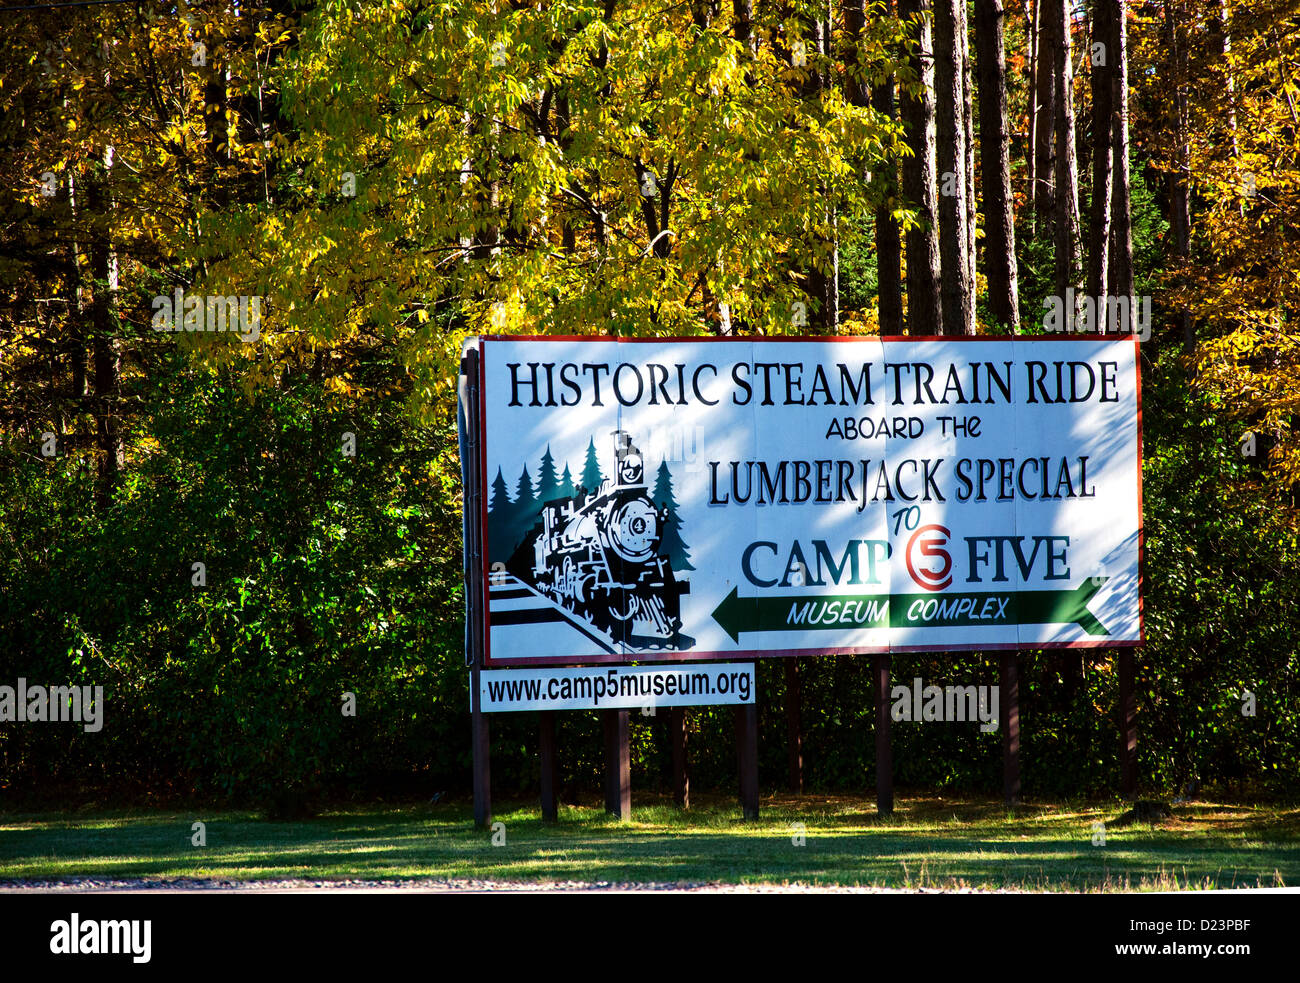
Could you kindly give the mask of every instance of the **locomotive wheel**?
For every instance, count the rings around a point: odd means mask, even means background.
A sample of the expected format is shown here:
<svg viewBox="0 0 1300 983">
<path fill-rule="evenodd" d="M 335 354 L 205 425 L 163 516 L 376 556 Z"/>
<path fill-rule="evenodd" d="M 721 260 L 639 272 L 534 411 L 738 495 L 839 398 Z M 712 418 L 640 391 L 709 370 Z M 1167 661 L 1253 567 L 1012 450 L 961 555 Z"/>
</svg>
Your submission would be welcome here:
<svg viewBox="0 0 1300 983">
<path fill-rule="evenodd" d="M 617 606 L 611 603 L 608 609 L 611 615 L 618 620 L 626 622 L 633 618 L 640 609 L 640 602 L 637 596 L 633 594 L 627 594 L 627 607 L 625 612 L 619 610 Z"/>
<path fill-rule="evenodd" d="M 584 590 L 584 580 L 579 574 L 571 557 L 565 556 L 561 579 L 563 586 L 563 593 L 566 598 L 568 607 L 572 610 L 576 609 L 578 605 L 585 605 L 587 601 Z"/>
</svg>

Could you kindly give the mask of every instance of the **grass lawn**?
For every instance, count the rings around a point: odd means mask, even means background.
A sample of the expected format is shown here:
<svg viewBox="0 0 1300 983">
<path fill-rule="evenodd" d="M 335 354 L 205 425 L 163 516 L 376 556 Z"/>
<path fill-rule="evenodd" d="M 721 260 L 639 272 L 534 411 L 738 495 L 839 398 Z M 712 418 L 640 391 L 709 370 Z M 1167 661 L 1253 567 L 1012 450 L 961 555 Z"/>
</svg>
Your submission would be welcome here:
<svg viewBox="0 0 1300 983">
<path fill-rule="evenodd" d="M 761 821 L 743 824 L 733 798 L 702 798 L 686 813 L 644 794 L 629 823 L 614 823 L 597 808 L 562 807 L 558 825 L 543 825 L 534 803 L 498 803 L 494 819 L 505 823 L 505 845 L 493 846 L 490 833 L 474 832 L 468 804 L 356 808 L 301 822 L 265 822 L 252 813 L 99 812 L 71 815 L 0 813 L 0 879 L 86 877 L 268 879 L 366 879 L 449 878 L 537 881 L 801 883 L 917 887 L 1023 888 L 1033 890 L 1117 890 L 1300 886 L 1300 808 L 1194 803 L 1176 808 L 1174 819 L 1114 829 L 1119 806 L 1059 803 L 1029 805 L 1011 817 L 999 802 L 970 798 L 902 797 L 892 818 L 877 818 L 873 802 L 859 797 L 779 796 L 763 800 Z M 191 846 L 191 823 L 206 822 L 207 847 Z M 1107 823 L 1104 845 L 1093 845 L 1094 823 Z M 792 842 L 802 823 L 805 845 Z"/>
</svg>

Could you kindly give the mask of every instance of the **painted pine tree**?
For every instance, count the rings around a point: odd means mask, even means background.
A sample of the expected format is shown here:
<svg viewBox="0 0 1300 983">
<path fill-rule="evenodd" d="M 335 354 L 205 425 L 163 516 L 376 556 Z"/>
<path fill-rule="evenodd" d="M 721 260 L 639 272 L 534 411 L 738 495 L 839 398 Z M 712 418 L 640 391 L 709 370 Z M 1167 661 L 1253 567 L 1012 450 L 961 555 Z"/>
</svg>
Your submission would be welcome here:
<svg viewBox="0 0 1300 983">
<path fill-rule="evenodd" d="M 594 438 L 590 438 L 581 479 L 581 483 L 588 493 L 594 493 L 598 491 L 603 480 L 603 476 L 599 466 L 594 445 Z"/>
<path fill-rule="evenodd" d="M 656 507 L 668 510 L 658 554 L 668 559 L 674 571 L 694 570 L 689 558 L 688 549 L 681 536 L 681 520 L 677 513 L 678 505 L 673 494 L 671 474 L 665 461 L 661 463 L 656 476 L 653 498 Z"/>
<path fill-rule="evenodd" d="M 489 545 L 489 562 L 505 562 L 514 546 L 510 541 L 513 522 L 513 505 L 500 467 L 492 483 L 488 515 Z"/>
<path fill-rule="evenodd" d="M 510 543 L 509 549 L 512 553 L 523 538 L 533 527 L 537 519 L 538 509 L 531 478 L 525 464 L 518 479 L 510 526 Z"/>
<path fill-rule="evenodd" d="M 568 463 L 566 461 L 560 481 L 557 493 L 559 497 L 569 498 L 573 496 L 575 492 L 575 488 L 573 482 Z"/>
<path fill-rule="evenodd" d="M 559 485 L 549 443 L 541 460 L 536 495 L 536 499 L 539 506 L 558 497 L 559 493 Z"/>
</svg>

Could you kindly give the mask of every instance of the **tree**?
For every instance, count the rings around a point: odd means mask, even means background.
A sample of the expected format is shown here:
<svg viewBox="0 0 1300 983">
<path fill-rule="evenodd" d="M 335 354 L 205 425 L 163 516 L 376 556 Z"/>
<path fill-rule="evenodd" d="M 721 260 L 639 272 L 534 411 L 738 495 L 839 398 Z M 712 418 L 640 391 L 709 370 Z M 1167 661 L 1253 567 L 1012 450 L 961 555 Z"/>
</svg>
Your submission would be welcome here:
<svg viewBox="0 0 1300 983">
<path fill-rule="evenodd" d="M 1111 158 L 1113 163 L 1111 219 L 1110 225 L 1112 243 L 1108 251 L 1108 290 L 1113 296 L 1134 298 L 1133 246 L 1129 149 L 1129 97 L 1127 32 L 1128 0 L 1114 0 L 1114 5 L 1108 16 L 1114 50 L 1110 54 L 1113 59 L 1111 76 L 1113 121 Z"/>
<path fill-rule="evenodd" d="M 1100 304 L 1109 291 L 1108 276 L 1112 215 L 1114 138 L 1114 60 L 1117 53 L 1114 24 L 1115 14 L 1115 0 L 1101 0 L 1094 6 L 1092 24 L 1094 41 L 1092 55 L 1089 61 L 1092 104 L 1091 136 L 1093 165 L 1090 216 L 1087 293 Z"/>
<path fill-rule="evenodd" d="M 973 84 L 973 69 L 971 61 L 968 0 L 960 0 L 957 11 L 960 17 L 959 29 L 961 40 L 959 47 L 960 65 L 958 73 L 961 81 L 964 134 L 965 184 L 965 221 L 967 241 L 963 252 L 967 266 L 966 279 L 969 285 L 969 301 L 971 313 L 966 329 L 967 334 L 975 334 L 975 296 L 977 287 L 976 250 L 977 227 L 976 176 L 975 94 Z"/>
<path fill-rule="evenodd" d="M 225 133 L 247 124 L 242 105 L 222 101 L 221 124 L 217 125 L 208 70 L 193 64 L 193 43 L 217 35 L 223 37 L 222 90 L 243 91 L 249 66 L 265 65 L 279 45 L 245 30 L 250 18 L 273 26 L 275 17 L 256 1 L 237 11 L 215 5 L 147 22 L 142 11 L 121 5 L 50 10 L 0 9 L 7 55 L 0 63 L 6 111 L 0 124 L 0 222 L 23 233 L 5 238 L 5 287 L 17 287 L 5 312 L 23 340 L 5 354 L 22 365 L 32 356 L 50 370 L 41 372 L 53 414 L 39 428 L 52 424 L 63 450 L 92 458 L 98 479 L 95 503 L 107 507 L 128 464 L 141 376 L 172 347 L 211 345 L 211 340 L 157 335 L 148 330 L 149 299 L 175 285 L 196 286 L 216 252 L 205 219 L 231 195 L 246 196 L 249 171 L 264 175 L 260 136 L 255 149 Z M 217 295 L 252 293 L 223 283 Z M 258 91 L 269 104 L 275 97 L 269 82 Z"/>
<path fill-rule="evenodd" d="M 113 147 L 105 146 L 103 168 L 92 163 L 88 177 L 88 209 L 91 232 L 89 247 L 90 264 L 93 385 L 93 402 L 99 458 L 99 478 L 97 501 L 101 509 L 108 507 L 125 461 L 118 408 L 122 345 L 114 324 L 118 289 L 117 260 L 113 246 L 114 231 L 111 216 L 114 209 L 108 174 L 112 165 Z"/>
<path fill-rule="evenodd" d="M 936 168 L 936 120 L 935 116 L 933 50 L 930 22 L 930 0 L 898 0 L 898 13 L 908 21 L 911 33 L 909 52 L 910 75 L 901 99 L 901 113 L 911 154 L 902 164 L 902 183 L 904 195 L 917 211 L 917 220 L 906 232 L 907 310 L 907 329 L 910 334 L 943 334 L 945 329 L 940 291 L 941 273 L 938 233 L 938 192 Z"/>
<path fill-rule="evenodd" d="M 880 199 L 874 213 L 874 234 L 876 251 L 878 319 L 881 335 L 902 335 L 903 329 L 902 284 L 901 280 L 902 258 L 901 228 L 894 212 L 898 205 L 898 176 L 896 166 L 891 162 L 881 162 L 875 172 Z M 891 121 L 895 118 L 895 76 L 890 73 L 883 75 L 877 83 L 870 86 L 870 104 L 875 111 Z M 864 17 L 862 0 L 853 0 L 846 7 L 847 26 L 853 43 L 853 68 L 857 68 L 856 43 L 862 32 Z M 850 86 L 851 97 L 861 104 L 864 100 L 866 87 L 865 83 Z M 892 13 L 892 0 L 881 5 L 884 13 Z"/>
<path fill-rule="evenodd" d="M 1009 157 L 1010 130 L 1007 113 L 1006 76 L 1004 45 L 1004 13 L 1002 0 L 976 0 L 976 39 L 983 189 L 981 201 L 985 236 L 984 256 L 990 311 L 995 321 L 1015 334 L 1019 328 L 1019 305 L 1013 205 Z"/>
<path fill-rule="evenodd" d="M 1053 11 L 1060 0 L 1036 0 L 1035 16 L 1033 29 L 1036 39 L 1036 73 L 1034 91 L 1036 96 L 1032 153 L 1035 161 L 1033 186 L 1031 192 L 1034 204 L 1035 232 L 1039 234 L 1051 229 L 1055 212 L 1055 174 L 1056 162 L 1055 123 L 1057 111 L 1057 88 L 1054 81 L 1055 48 L 1053 24 Z"/>
<path fill-rule="evenodd" d="M 559 497 L 559 485 L 549 443 L 541 460 L 536 492 L 536 500 L 540 505 Z"/>
<path fill-rule="evenodd" d="M 1037 82 L 1037 72 L 1039 49 L 1039 20 L 1041 4 L 1038 0 L 1025 0 L 1025 23 L 1027 38 L 1027 91 L 1028 141 L 1026 159 L 1028 193 L 1031 206 L 1035 196 L 1037 184 L 1036 165 L 1036 144 L 1039 92 Z M 1031 207 L 1030 214 L 1034 214 Z"/>
<path fill-rule="evenodd" d="M 1214 13 L 1233 42 L 1229 49 L 1218 31 L 1204 29 L 1204 7 L 1176 3 L 1155 38 L 1145 37 L 1139 57 L 1159 70 L 1152 87 L 1168 110 L 1159 120 L 1157 165 L 1169 175 L 1171 223 L 1170 251 L 1175 262 L 1164 276 L 1165 303 L 1187 322 L 1177 340 L 1184 349 L 1192 335 L 1194 386 L 1231 420 L 1223 422 L 1246 472 L 1232 485 L 1234 496 L 1253 501 L 1258 495 L 1288 508 L 1293 536 L 1300 497 L 1300 439 L 1295 417 L 1300 404 L 1300 347 L 1296 326 L 1300 319 L 1300 261 L 1294 216 L 1300 213 L 1300 100 L 1296 91 L 1300 51 L 1300 17 L 1286 0 L 1261 0 L 1257 3 L 1231 3 Z M 1176 215 L 1194 201 L 1199 202 L 1183 242 Z"/>
<path fill-rule="evenodd" d="M 575 489 L 570 472 L 569 464 L 566 461 L 557 492 L 557 497 L 570 498 L 575 494 Z"/>
<path fill-rule="evenodd" d="M 936 0 L 934 20 L 934 46 L 937 161 L 939 184 L 938 209 L 943 333 L 974 334 L 974 286 L 968 254 L 971 244 L 968 225 L 967 200 L 968 195 L 967 138 L 965 122 L 966 94 L 966 59 L 965 0 Z"/>
<path fill-rule="evenodd" d="M 586 457 L 581 479 L 581 484 L 588 494 L 594 494 L 598 492 L 604 479 L 599 466 L 593 437 L 589 439 L 589 445 L 586 452 Z"/>
<path fill-rule="evenodd" d="M 1190 183 L 1192 178 L 1190 165 L 1191 141 L 1187 86 L 1188 62 L 1187 46 L 1182 27 L 1178 22 L 1178 5 L 1167 1 L 1164 5 L 1165 48 L 1167 60 L 1166 73 L 1172 84 L 1168 91 L 1168 111 L 1171 121 L 1167 129 L 1172 147 L 1168 172 L 1168 191 L 1170 203 L 1171 257 L 1179 277 L 1188 276 L 1191 256 L 1191 220 Z M 1177 314 L 1177 323 L 1184 351 L 1190 355 L 1196 345 L 1191 313 L 1187 305 L 1180 305 Z"/>
<path fill-rule="evenodd" d="M 1055 249 L 1055 283 L 1057 294 L 1064 301 L 1069 287 L 1078 290 L 1079 256 L 1078 170 L 1076 147 L 1073 83 L 1072 41 L 1073 23 L 1070 0 L 1045 0 L 1048 4 L 1054 59 L 1055 140 L 1056 144 L 1054 233 Z M 1073 318 L 1073 311 L 1067 311 L 1067 316 Z"/>
<path fill-rule="evenodd" d="M 681 536 L 682 521 L 677 512 L 678 506 L 673 493 L 671 474 L 666 461 L 662 461 L 657 471 L 653 497 L 656 507 L 667 512 L 659 547 L 659 555 L 667 559 L 674 571 L 687 571 L 695 569 L 690 563 L 688 549 Z"/>
<path fill-rule="evenodd" d="M 510 550 L 513 551 L 536 523 L 538 515 L 538 503 L 534 494 L 532 481 L 525 463 L 518 479 L 515 494 L 515 498 L 511 511 L 512 520 L 510 527 Z"/>
<path fill-rule="evenodd" d="M 514 510 L 500 466 L 496 476 L 492 483 L 488 512 L 489 552 L 489 562 L 504 562 L 508 560 L 514 544 L 511 540 L 514 521 Z"/>
<path fill-rule="evenodd" d="M 519 7 L 477 1 L 411 10 L 401 4 L 321 5 L 303 26 L 299 53 L 281 79 L 291 125 L 307 135 L 288 146 L 284 164 L 319 203 L 292 216 L 245 211 L 247 253 L 269 258 L 288 328 L 326 337 L 342 324 L 384 337 L 409 358 L 422 390 L 438 392 L 458 354 L 449 329 L 581 333 L 597 322 L 618 334 L 693 333 L 707 329 L 726 304 L 732 324 L 770 333 L 790 331 L 794 302 L 806 301 L 804 272 L 834 269 L 828 254 L 838 221 L 860 215 L 873 203 L 859 173 L 901 156 L 896 126 L 822 88 L 816 100 L 801 95 L 785 44 L 795 19 L 740 4 L 670 7 L 644 0 Z M 866 72 L 888 64 L 889 21 L 881 19 L 859 50 Z M 365 193 L 345 200 L 325 195 L 346 163 Z M 807 68 L 829 71 L 832 62 L 813 51 Z"/>
<path fill-rule="evenodd" d="M 825 201 L 817 228 L 812 259 L 802 272 L 805 289 L 814 303 L 813 325 L 820 333 L 835 333 L 839 324 L 839 243 L 837 210 L 824 185 L 818 187 L 818 196 Z M 823 103 L 822 95 L 830 86 L 829 68 L 833 62 L 831 22 L 823 18 L 830 8 L 822 2 L 798 17 L 802 36 L 794 42 L 805 46 L 807 64 L 799 90 L 801 97 L 813 107 L 820 107 Z M 814 109 L 808 116 L 821 115 Z"/>
<path fill-rule="evenodd" d="M 875 203 L 873 219 L 877 296 L 877 319 L 881 334 L 898 335 L 903 334 L 902 269 L 902 239 L 898 213 L 901 207 L 897 167 L 892 160 L 863 161 L 864 179 L 871 186 Z M 866 42 L 868 31 L 865 0 L 847 0 L 843 7 L 846 33 L 844 86 L 849 101 L 855 106 L 872 108 L 880 118 L 893 124 L 896 119 L 895 94 L 897 74 L 893 66 L 886 64 L 873 67 L 870 60 L 860 56 L 859 51 Z M 894 0 L 876 0 L 873 11 L 884 18 L 893 17 Z M 878 21 L 871 25 L 875 30 L 880 25 Z"/>
</svg>

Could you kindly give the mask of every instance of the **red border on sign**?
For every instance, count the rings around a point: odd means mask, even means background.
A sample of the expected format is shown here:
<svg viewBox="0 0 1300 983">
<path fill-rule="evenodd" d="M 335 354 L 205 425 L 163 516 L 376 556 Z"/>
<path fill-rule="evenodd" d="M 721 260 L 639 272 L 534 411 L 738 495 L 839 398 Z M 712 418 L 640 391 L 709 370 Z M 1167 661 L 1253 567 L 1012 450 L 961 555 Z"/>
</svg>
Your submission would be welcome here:
<svg viewBox="0 0 1300 983">
<path fill-rule="evenodd" d="M 478 363 L 479 432 L 478 436 L 480 480 L 480 549 L 479 554 L 482 558 L 482 615 L 483 663 L 485 667 L 490 665 L 491 632 L 490 627 L 490 589 L 489 568 L 490 564 L 488 528 L 488 497 L 486 447 L 486 413 L 485 406 L 486 370 L 485 366 L 486 350 L 481 337 L 478 341 L 479 356 Z"/>
<path fill-rule="evenodd" d="M 1138 604 L 1140 644 L 1146 644 L 1143 595 L 1143 587 L 1145 564 L 1144 541 L 1143 482 L 1143 453 L 1142 398 L 1141 375 L 1141 353 L 1139 341 L 1135 334 L 1134 341 L 1136 406 L 1137 418 L 1136 436 L 1137 440 L 1137 495 L 1139 534 L 1138 553 Z"/>
<path fill-rule="evenodd" d="M 809 657 L 824 655 L 852 655 L 906 652 L 955 653 L 986 651 L 1136 648 L 1146 644 L 1143 593 L 1145 558 L 1143 504 L 1143 454 L 1140 339 L 1137 334 L 1062 333 L 1046 335 L 948 336 L 941 335 L 779 336 L 707 336 L 624 337 L 601 335 L 479 335 L 479 449 L 481 529 L 480 554 L 483 558 L 483 643 L 485 668 L 531 666 L 541 668 L 606 664 L 701 662 L 720 662 L 759 658 Z M 1138 529 L 1138 640 L 1090 640 L 1032 643 L 986 643 L 837 647 L 824 648 L 704 652 L 636 653 L 635 657 L 618 653 L 542 658 L 491 658 L 491 645 L 486 442 L 486 342 L 505 341 L 532 341 L 618 343 L 690 343 L 707 342 L 752 344 L 762 342 L 836 343 L 843 342 L 926 342 L 1105 341 L 1121 341 L 1128 339 L 1134 343 L 1135 372 Z"/>
</svg>

